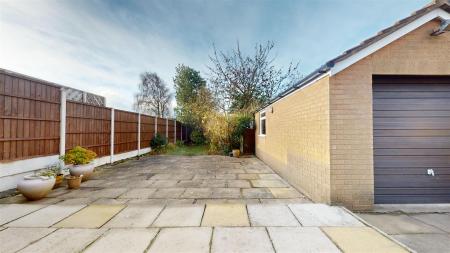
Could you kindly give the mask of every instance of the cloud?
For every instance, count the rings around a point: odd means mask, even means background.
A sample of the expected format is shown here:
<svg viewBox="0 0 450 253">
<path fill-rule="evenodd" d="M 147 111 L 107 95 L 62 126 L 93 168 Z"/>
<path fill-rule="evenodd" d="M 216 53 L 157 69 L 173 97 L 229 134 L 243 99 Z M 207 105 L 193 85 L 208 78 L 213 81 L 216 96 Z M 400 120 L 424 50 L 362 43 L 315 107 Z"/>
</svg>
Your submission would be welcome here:
<svg viewBox="0 0 450 253">
<path fill-rule="evenodd" d="M 109 106 L 130 110 L 141 71 L 155 71 L 171 86 L 176 64 L 183 63 L 201 71 L 203 75 L 207 75 L 208 56 L 211 52 L 213 42 L 219 49 L 228 50 L 235 46 L 237 39 L 245 51 L 251 52 L 255 43 L 270 40 L 276 42 L 277 65 L 285 66 L 291 61 L 300 61 L 304 75 L 308 72 L 369 36 L 424 5 L 429 0 L 405 0 L 355 1 L 333 0 L 301 1 L 288 0 L 282 1 L 216 1 L 198 0 L 186 1 L 164 0 L 108 1 L 64 0 L 29 1 L 1 0 L 0 5 L 0 67 L 105 96 Z"/>
</svg>

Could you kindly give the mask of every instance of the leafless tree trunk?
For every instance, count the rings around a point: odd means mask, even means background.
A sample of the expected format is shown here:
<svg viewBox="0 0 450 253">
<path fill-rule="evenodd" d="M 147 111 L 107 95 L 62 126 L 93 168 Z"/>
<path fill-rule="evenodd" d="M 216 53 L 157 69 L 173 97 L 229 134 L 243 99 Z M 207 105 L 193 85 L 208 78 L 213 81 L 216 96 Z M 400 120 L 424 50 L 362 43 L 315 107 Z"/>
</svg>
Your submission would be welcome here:
<svg viewBox="0 0 450 253">
<path fill-rule="evenodd" d="M 156 73 L 145 72 L 140 75 L 141 80 L 138 93 L 135 95 L 134 110 L 142 113 L 146 113 L 154 116 L 161 117 L 165 117 L 169 116 L 170 103 L 172 99 L 172 95 L 169 90 L 166 84 Z"/>
</svg>

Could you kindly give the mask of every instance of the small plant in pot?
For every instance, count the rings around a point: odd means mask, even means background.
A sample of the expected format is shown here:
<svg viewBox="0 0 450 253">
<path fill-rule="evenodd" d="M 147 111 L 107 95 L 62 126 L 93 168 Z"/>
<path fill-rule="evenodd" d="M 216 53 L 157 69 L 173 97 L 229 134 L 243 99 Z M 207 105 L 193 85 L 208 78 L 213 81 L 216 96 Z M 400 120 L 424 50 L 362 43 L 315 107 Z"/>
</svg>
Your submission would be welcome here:
<svg viewBox="0 0 450 253">
<path fill-rule="evenodd" d="M 22 180 L 18 182 L 17 188 L 20 193 L 29 200 L 38 200 L 44 198 L 51 190 L 55 184 L 55 173 L 51 170 L 44 170 L 39 172 L 25 176 Z"/>
<path fill-rule="evenodd" d="M 46 169 L 53 172 L 55 176 L 55 184 L 53 187 L 53 189 L 58 188 L 62 183 L 64 179 L 64 172 L 63 174 L 64 169 L 59 162 L 55 164 L 51 165 Z"/>
<path fill-rule="evenodd" d="M 73 165 L 69 168 L 70 176 L 79 176 L 83 175 L 82 177 L 82 181 L 86 181 L 93 173 L 95 165 L 94 165 L 93 161 L 96 156 L 96 153 L 90 150 L 77 146 L 67 152 L 63 157 L 62 155 L 62 160 L 67 164 Z"/>
</svg>

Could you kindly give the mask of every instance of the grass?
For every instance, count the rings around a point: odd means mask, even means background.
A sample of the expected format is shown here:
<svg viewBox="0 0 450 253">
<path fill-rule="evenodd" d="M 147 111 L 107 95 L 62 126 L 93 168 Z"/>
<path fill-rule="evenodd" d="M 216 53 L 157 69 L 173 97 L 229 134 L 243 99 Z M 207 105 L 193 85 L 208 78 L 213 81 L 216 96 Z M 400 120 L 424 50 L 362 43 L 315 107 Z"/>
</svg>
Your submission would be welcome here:
<svg viewBox="0 0 450 253">
<path fill-rule="evenodd" d="M 204 155 L 208 155 L 208 151 L 209 147 L 206 145 L 184 145 L 182 146 L 175 146 L 175 148 L 171 149 L 166 152 L 167 155 L 174 155 L 189 156 Z"/>
</svg>

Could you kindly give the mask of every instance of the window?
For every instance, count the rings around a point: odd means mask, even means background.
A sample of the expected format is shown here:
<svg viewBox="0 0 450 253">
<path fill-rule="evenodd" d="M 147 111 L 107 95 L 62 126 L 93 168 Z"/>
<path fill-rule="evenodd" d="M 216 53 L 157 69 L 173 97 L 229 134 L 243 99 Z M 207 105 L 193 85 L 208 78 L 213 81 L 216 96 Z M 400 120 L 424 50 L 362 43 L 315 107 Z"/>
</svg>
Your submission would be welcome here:
<svg viewBox="0 0 450 253">
<path fill-rule="evenodd" d="M 266 134 L 266 112 L 261 112 L 260 115 L 260 135 L 265 136 Z"/>
</svg>

